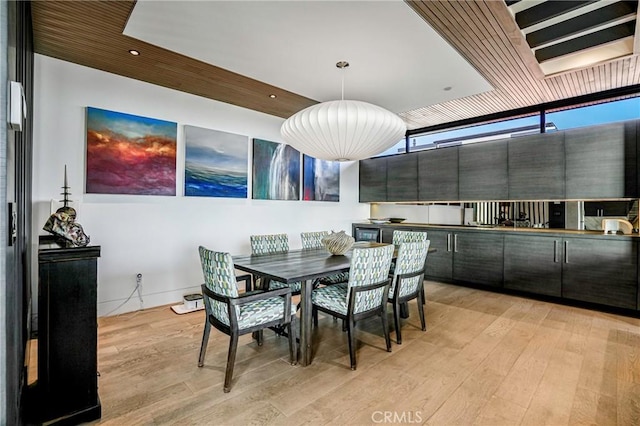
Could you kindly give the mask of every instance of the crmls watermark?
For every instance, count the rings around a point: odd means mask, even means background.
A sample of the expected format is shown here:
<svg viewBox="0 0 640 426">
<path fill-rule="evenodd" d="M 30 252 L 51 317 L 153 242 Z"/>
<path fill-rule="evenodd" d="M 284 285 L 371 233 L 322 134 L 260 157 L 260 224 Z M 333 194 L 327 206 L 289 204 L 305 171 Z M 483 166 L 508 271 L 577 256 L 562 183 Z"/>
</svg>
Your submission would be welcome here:
<svg viewBox="0 0 640 426">
<path fill-rule="evenodd" d="M 371 418 L 373 423 L 384 423 L 388 424 L 401 423 L 422 423 L 423 420 L 420 411 L 373 411 Z"/>
</svg>

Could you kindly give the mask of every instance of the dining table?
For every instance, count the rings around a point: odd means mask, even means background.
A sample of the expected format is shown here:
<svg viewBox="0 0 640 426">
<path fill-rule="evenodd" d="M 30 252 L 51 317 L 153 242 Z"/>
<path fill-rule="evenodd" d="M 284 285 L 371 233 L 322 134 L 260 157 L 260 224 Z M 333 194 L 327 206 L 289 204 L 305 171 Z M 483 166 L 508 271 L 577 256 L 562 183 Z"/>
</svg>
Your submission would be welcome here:
<svg viewBox="0 0 640 426">
<path fill-rule="evenodd" d="M 333 255 L 324 248 L 291 250 L 283 253 L 256 255 L 238 255 L 232 256 L 235 268 L 242 271 L 250 273 L 258 277 L 263 277 L 289 284 L 301 281 L 300 310 L 300 327 L 299 346 L 300 350 L 299 365 L 306 366 L 312 363 L 312 354 L 311 330 L 312 326 L 312 311 L 311 294 L 313 290 L 313 283 L 315 279 L 350 270 L 351 256 L 354 248 L 369 248 L 387 245 L 383 243 L 363 241 L 354 243 L 353 248 L 343 255 Z"/>
</svg>

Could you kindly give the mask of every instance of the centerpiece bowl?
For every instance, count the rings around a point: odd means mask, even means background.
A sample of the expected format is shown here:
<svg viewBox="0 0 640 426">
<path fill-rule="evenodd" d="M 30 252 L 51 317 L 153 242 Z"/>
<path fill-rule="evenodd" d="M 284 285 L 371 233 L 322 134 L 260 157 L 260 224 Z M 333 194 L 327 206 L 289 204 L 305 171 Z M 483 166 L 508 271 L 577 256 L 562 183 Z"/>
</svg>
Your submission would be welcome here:
<svg viewBox="0 0 640 426">
<path fill-rule="evenodd" d="M 321 240 L 326 249 L 333 255 L 343 255 L 354 245 L 355 239 L 344 232 L 346 231 L 332 232 L 332 233 Z"/>
</svg>

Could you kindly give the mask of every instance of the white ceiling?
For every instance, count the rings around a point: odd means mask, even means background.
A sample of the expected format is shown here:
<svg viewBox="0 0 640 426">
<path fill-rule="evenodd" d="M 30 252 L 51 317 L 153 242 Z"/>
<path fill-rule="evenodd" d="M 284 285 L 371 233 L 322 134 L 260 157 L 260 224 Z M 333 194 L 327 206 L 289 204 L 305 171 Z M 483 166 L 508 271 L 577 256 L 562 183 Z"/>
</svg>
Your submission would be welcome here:
<svg viewBox="0 0 640 426">
<path fill-rule="evenodd" d="M 345 98 L 369 102 L 399 113 L 492 90 L 487 81 L 401 0 L 373 1 L 170 1 L 138 0 L 126 26 L 124 34 L 173 51 L 319 101 L 341 99 L 341 80 L 344 75 Z M 341 60 L 347 60 L 351 66 L 342 72 L 334 65 Z"/>
</svg>

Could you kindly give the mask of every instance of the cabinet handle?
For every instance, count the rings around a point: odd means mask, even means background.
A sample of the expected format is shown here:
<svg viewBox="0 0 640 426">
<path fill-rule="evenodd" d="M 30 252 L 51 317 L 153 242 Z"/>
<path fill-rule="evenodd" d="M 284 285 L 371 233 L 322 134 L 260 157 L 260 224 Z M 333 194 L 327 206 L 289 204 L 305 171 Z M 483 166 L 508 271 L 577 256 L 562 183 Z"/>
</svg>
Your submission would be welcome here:
<svg viewBox="0 0 640 426">
<path fill-rule="evenodd" d="M 558 241 L 556 240 L 554 240 L 554 263 L 557 263 L 558 261 Z"/>
<path fill-rule="evenodd" d="M 447 235 L 447 252 L 451 252 L 451 235 L 449 232 Z"/>
<path fill-rule="evenodd" d="M 379 236 L 379 241 L 377 242 L 382 243 L 383 241 L 383 229 L 380 229 L 379 235 L 378 238 Z"/>
<path fill-rule="evenodd" d="M 565 241 L 564 244 L 564 261 L 565 263 L 569 263 L 568 258 L 568 241 Z"/>
<path fill-rule="evenodd" d="M 454 234 L 454 252 L 458 252 L 457 241 L 458 234 Z"/>
</svg>

